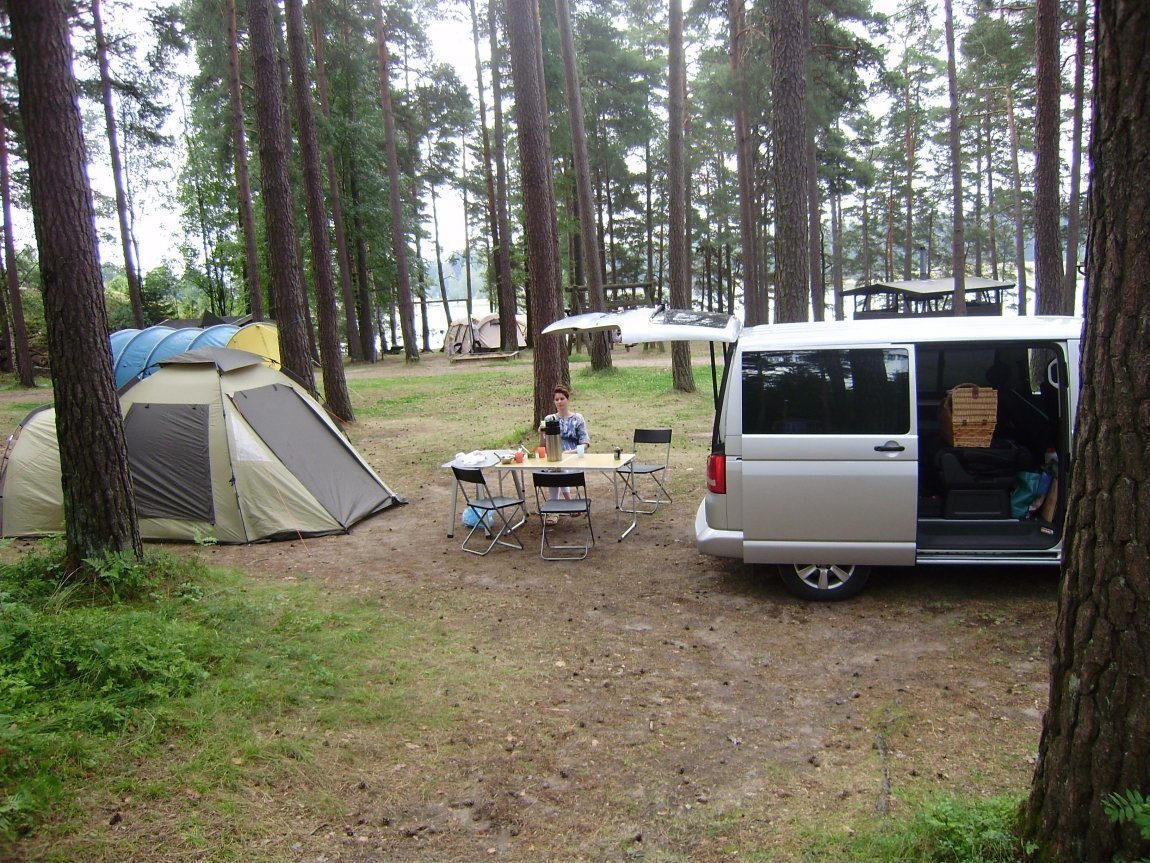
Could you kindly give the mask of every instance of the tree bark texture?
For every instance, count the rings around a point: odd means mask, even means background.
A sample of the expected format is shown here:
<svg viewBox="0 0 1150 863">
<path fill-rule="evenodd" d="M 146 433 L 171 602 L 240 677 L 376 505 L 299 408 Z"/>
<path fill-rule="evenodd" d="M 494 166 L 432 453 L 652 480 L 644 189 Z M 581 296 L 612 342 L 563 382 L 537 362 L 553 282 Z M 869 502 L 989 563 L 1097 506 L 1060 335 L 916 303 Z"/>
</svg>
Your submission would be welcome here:
<svg viewBox="0 0 1150 863">
<path fill-rule="evenodd" d="M 494 174 L 490 134 L 487 122 L 487 108 L 480 50 L 480 31 L 476 0 L 467 0 L 472 31 L 473 60 L 475 69 L 478 109 L 478 122 L 480 127 L 485 193 L 485 209 L 490 239 L 493 248 L 498 246 L 500 242 L 496 203 Z M 497 286 L 496 296 L 501 296 L 498 265 L 491 259 L 487 270 Z M 501 350 L 508 350 L 508 339 L 503 327 L 505 314 L 500 314 Z M 465 160 L 466 141 L 462 140 L 463 150 Z M 464 216 L 466 222 L 466 203 L 465 199 Z M 466 187 L 462 192 L 466 200 Z M 465 243 L 469 239 L 465 230 Z M 472 312 L 468 303 L 468 316 Z M 448 312 L 448 325 L 451 320 Z"/>
<path fill-rule="evenodd" d="M 747 107 L 748 96 L 744 72 L 748 36 L 745 0 L 728 0 L 729 49 L 731 70 L 740 228 L 740 238 L 743 262 L 744 304 L 744 320 L 747 326 L 768 323 L 766 294 L 760 277 L 756 252 L 754 192 L 754 145 Z"/>
<path fill-rule="evenodd" d="M 342 201 L 334 154 L 334 148 L 329 138 L 325 146 L 321 144 L 325 161 L 340 286 L 340 293 L 343 305 L 349 356 L 352 361 L 362 361 L 364 356 L 351 277 L 351 269 L 347 234 L 343 214 Z M 311 14 L 316 85 L 321 112 L 325 122 L 330 122 L 331 114 L 325 55 L 325 41 L 327 37 L 322 16 L 322 0 L 310 0 L 308 9 Z"/>
<path fill-rule="evenodd" d="M 772 64 L 774 111 L 776 219 L 776 322 L 796 322 L 808 320 L 808 296 L 809 273 L 806 175 L 803 169 L 807 144 L 806 121 L 805 47 L 802 24 L 806 0 L 776 0 L 770 7 L 770 30 L 773 49 Z"/>
<path fill-rule="evenodd" d="M 8 296 L 16 372 L 21 385 L 28 388 L 36 386 L 20 289 L 11 213 L 12 209 L 11 179 L 9 174 L 6 107 L 0 101 L 0 205 L 3 211 L 3 240 L 5 277 Z"/>
<path fill-rule="evenodd" d="M 123 172 L 113 100 L 112 83 L 108 59 L 107 43 L 103 27 L 100 0 L 91 0 L 103 109 L 108 142 L 122 253 L 124 258 L 125 275 L 128 283 L 130 303 L 136 328 L 143 328 L 146 324 L 144 317 L 139 273 L 136 263 L 129 221 L 127 196 L 125 192 Z"/>
<path fill-rule="evenodd" d="M 914 119 L 919 110 L 917 88 L 913 88 L 908 61 L 904 65 L 905 84 L 903 89 L 905 98 L 904 140 L 906 165 L 904 197 L 904 236 L 903 279 L 910 280 L 913 274 L 913 236 L 914 194 L 915 189 L 914 178 L 916 167 L 917 140 Z"/>
<path fill-rule="evenodd" d="M 495 250 L 498 274 L 499 304 L 501 320 L 501 339 L 505 346 L 513 344 L 518 347 L 518 325 L 515 319 L 517 302 L 512 270 L 507 168 L 505 146 L 506 136 L 502 110 L 502 49 L 497 37 L 496 0 L 488 0 L 488 29 L 492 86 L 493 130 L 493 156 L 496 174 L 496 212 L 498 224 L 498 244 Z M 528 328 L 528 337 L 533 345 L 534 324 Z M 513 325 L 516 333 L 510 332 Z"/>
<path fill-rule="evenodd" d="M 70 564 L 79 567 L 84 559 L 108 553 L 142 554 L 119 404 L 115 391 L 92 199 L 86 171 L 86 159 L 76 81 L 73 75 L 67 10 L 63 0 L 11 0 L 8 4 L 18 78 L 49 349 L 52 366 L 65 521 L 65 553 Z"/>
<path fill-rule="evenodd" d="M 400 320 L 406 361 L 416 363 L 419 359 L 419 350 L 414 325 L 414 311 L 409 272 L 407 240 L 402 204 L 401 176 L 399 167 L 395 124 L 391 93 L 389 63 L 383 14 L 381 6 L 374 2 L 376 21 L 376 34 L 381 107 L 384 118 L 387 158 L 390 212 L 392 220 L 392 242 L 396 273 Z"/>
<path fill-rule="evenodd" d="M 244 242 L 245 262 L 249 309 L 253 320 L 262 321 L 264 317 L 262 282 L 255 221 L 253 212 L 242 83 L 238 28 L 235 0 L 226 0 L 226 8 L 229 46 L 229 87 L 233 159 L 237 188 L 239 219 Z"/>
<path fill-rule="evenodd" d="M 1067 556 L 1063 571 L 1051 667 L 1051 685 L 1034 778 L 1024 816 L 1024 835 L 1038 845 L 1037 860 L 1097 863 L 1146 857 L 1150 847 L 1130 824 L 1119 828 L 1102 812 L 1106 796 L 1131 790 L 1150 795 L 1150 488 L 1150 229 L 1146 216 L 1150 203 L 1150 6 L 1140 0 L 1099 0 L 1095 10 L 1096 55 L 1089 205 L 1086 319 L 1083 345 L 1082 384 L 1068 502 Z"/>
<path fill-rule="evenodd" d="M 357 295 L 356 307 L 361 345 L 365 362 L 375 362 L 378 357 L 376 341 L 376 332 L 373 296 L 373 283 L 370 275 L 363 217 L 363 204 L 359 191 L 359 169 L 354 149 L 349 149 L 346 155 L 348 191 L 351 198 L 352 234 L 355 250 L 356 291 Z M 355 122 L 354 100 L 349 98 L 349 121 Z M 380 330 L 380 347 L 385 348 L 382 329 Z"/>
<path fill-rule="evenodd" d="M 1061 237 L 1059 117 L 1060 113 L 1061 79 L 1059 43 L 1060 39 L 1060 17 L 1059 0 L 1037 0 L 1035 14 L 1036 64 L 1035 167 L 1035 193 L 1034 206 L 1035 228 L 1035 306 L 1037 314 L 1066 314 L 1069 310 L 1063 302 L 1062 289 L 1063 275 Z"/>
<path fill-rule="evenodd" d="M 285 0 L 289 54 L 302 162 L 306 212 L 309 230 L 321 366 L 325 404 L 334 415 L 345 422 L 354 422 L 354 412 L 344 373 L 343 360 L 338 331 L 338 315 L 332 271 L 331 251 L 318 141 L 312 100 L 302 0 Z"/>
<path fill-rule="evenodd" d="M 966 315 L 965 286 L 965 272 L 966 264 L 964 203 L 962 181 L 962 156 L 959 111 L 959 98 L 956 67 L 955 40 L 951 0 L 944 0 L 949 98 L 949 138 L 951 162 L 952 197 L 953 216 L 951 269 L 954 281 L 953 310 L 955 315 Z"/>
<path fill-rule="evenodd" d="M 523 188 L 528 264 L 534 333 L 534 423 L 553 410 L 552 389 L 556 383 L 569 383 L 569 368 L 564 338 L 555 336 L 540 337 L 539 331 L 563 315 L 560 282 L 559 253 L 546 94 L 542 71 L 542 48 L 537 0 L 508 0 L 506 6 Z"/>
<path fill-rule="evenodd" d="M 1070 185 L 1067 203 L 1067 218 L 1065 264 L 1063 273 L 1062 304 L 1068 314 L 1074 314 L 1077 298 L 1078 276 L 1078 249 L 1081 233 L 1080 221 L 1081 203 L 1081 162 L 1083 127 L 1086 56 L 1086 37 L 1087 7 L 1086 0 L 1078 0 L 1074 19 L 1075 39 L 1075 68 L 1073 90 L 1072 129 L 1070 169 Z"/>
<path fill-rule="evenodd" d="M 691 286 L 690 247 L 687 224 L 687 193 L 688 175 L 685 150 L 686 112 L 686 73 L 683 40 L 683 12 L 681 0 L 670 0 L 669 16 L 668 83 L 669 122 L 668 145 L 670 295 L 671 307 L 691 308 Z M 689 342 L 673 342 L 672 347 L 672 374 L 674 390 L 681 392 L 694 392 L 696 388 L 691 361 Z"/>
<path fill-rule="evenodd" d="M 579 245 L 583 263 L 584 277 L 588 291 L 588 311 L 605 311 L 605 303 L 602 267 L 597 236 L 583 108 L 569 5 L 567 0 L 555 0 L 563 63 L 567 106 L 571 135 L 579 224 Z M 606 332 L 598 332 L 591 335 L 591 367 L 598 372 L 612 368 L 610 343 Z"/>
<path fill-rule="evenodd" d="M 1018 315 L 1026 315 L 1028 305 L 1028 277 L 1025 261 L 1025 247 L 1021 173 L 1019 157 L 1020 149 L 1018 125 L 1013 96 L 1009 88 L 1006 93 L 1007 116 L 1012 160 L 1011 171 L 1014 195 L 1014 217 L 1015 277 L 1018 295 Z"/>
<path fill-rule="evenodd" d="M 294 207 L 289 175 L 290 139 L 283 98 L 272 0 L 248 0 L 249 29 L 254 70 L 259 145 L 271 288 L 275 299 L 275 310 L 282 365 L 302 382 L 311 394 L 316 394 L 310 347 L 311 342 L 300 256 L 300 245 L 294 217 Z"/>
</svg>

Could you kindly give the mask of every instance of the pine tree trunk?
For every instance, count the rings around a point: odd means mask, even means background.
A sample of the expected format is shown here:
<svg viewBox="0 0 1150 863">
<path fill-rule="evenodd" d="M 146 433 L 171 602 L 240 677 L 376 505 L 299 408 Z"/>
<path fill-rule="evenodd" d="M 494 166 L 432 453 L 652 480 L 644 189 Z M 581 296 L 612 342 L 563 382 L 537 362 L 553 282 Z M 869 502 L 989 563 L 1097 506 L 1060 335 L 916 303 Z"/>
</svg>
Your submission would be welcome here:
<svg viewBox="0 0 1150 863">
<path fill-rule="evenodd" d="M 964 203 L 962 187 L 962 157 L 958 103 L 959 99 L 956 66 L 955 41 L 952 8 L 952 0 L 944 0 L 945 27 L 947 51 L 948 84 L 950 100 L 949 113 L 949 135 L 951 166 L 953 221 L 952 272 L 954 282 L 953 297 L 953 314 L 963 317 L 966 313 L 965 288 L 965 232 Z"/>
<path fill-rule="evenodd" d="M 746 84 L 744 73 L 744 66 L 747 53 L 746 42 L 748 37 L 745 0 L 728 0 L 729 49 L 734 113 L 735 148 L 740 226 L 740 237 L 743 256 L 744 319 L 747 326 L 768 323 L 766 295 L 759 274 L 759 267 L 756 253 L 754 195 L 754 155 L 755 148 L 748 116 Z"/>
<path fill-rule="evenodd" d="M 9 306 L 16 372 L 21 386 L 30 388 L 36 386 L 20 288 L 14 237 L 12 229 L 12 209 L 11 186 L 8 161 L 7 119 L 5 106 L 0 101 L 0 204 L 3 214 L 3 231 L 4 265 Z"/>
<path fill-rule="evenodd" d="M 579 243 L 583 264 L 583 273 L 588 291 L 588 311 L 605 311 L 603 276 L 595 225 L 595 218 L 582 99 L 576 61 L 574 39 L 567 0 L 555 0 L 563 63 L 568 115 L 572 140 L 572 148 L 579 223 Z M 607 334 L 599 331 L 591 336 L 591 368 L 596 371 L 605 371 L 612 367 L 611 349 Z"/>
<path fill-rule="evenodd" d="M 409 273 L 407 239 L 402 203 L 401 175 L 399 167 L 395 123 L 392 104 L 388 52 L 382 9 L 375 3 L 376 33 L 381 106 L 384 118 L 386 144 L 390 211 L 392 222 L 393 254 L 395 260 L 400 319 L 406 362 L 416 362 L 420 359 L 414 324 L 414 312 Z"/>
<path fill-rule="evenodd" d="M 438 219 L 437 197 L 434 184 L 430 184 L 430 198 L 433 232 L 433 238 L 438 287 L 448 329 L 452 321 L 447 292 L 443 263 L 443 258 Z M 467 176 L 465 167 L 462 175 Z M 461 151 L 466 153 L 466 147 Z"/>
<path fill-rule="evenodd" d="M 1074 313 L 1077 299 L 1078 277 L 1078 249 L 1080 236 L 1081 186 L 1081 166 L 1086 58 L 1086 35 L 1087 15 L 1086 0 L 1078 0 L 1075 16 L 1075 71 L 1073 91 L 1071 158 L 1070 165 L 1070 187 L 1067 205 L 1066 254 L 1064 271 L 1062 306 L 1069 315 Z"/>
<path fill-rule="evenodd" d="M 1030 795 L 1023 814 L 1023 838 L 1036 846 L 1032 860 L 1084 863 L 1145 859 L 1150 846 L 1132 822 L 1119 827 L 1104 812 L 1102 803 L 1110 794 L 1150 793 L 1150 617 L 1145 613 L 1150 596 L 1150 519 L 1147 514 L 1150 479 L 1150 369 L 1145 350 L 1150 341 L 1150 255 L 1145 216 L 1150 207 L 1150 119 L 1145 100 L 1150 73 L 1150 6 L 1140 0 L 1099 0 L 1096 9 L 1094 120 L 1092 124 L 1089 247 L 1081 396 L 1070 478 L 1066 535 L 1068 546 L 1061 580 L 1049 696 Z"/>
<path fill-rule="evenodd" d="M 984 113 L 983 120 L 985 139 L 987 190 L 987 232 L 991 263 L 991 279 L 999 279 L 997 236 L 996 200 L 993 165 L 994 159 L 994 150 L 991 138 L 989 116 Z"/>
<path fill-rule="evenodd" d="M 687 230 L 687 173 L 685 148 L 686 100 L 685 62 L 683 40 L 683 12 L 681 0 L 671 0 L 669 18 L 670 25 L 668 59 L 669 69 L 668 81 L 669 123 L 668 146 L 670 297 L 672 308 L 691 308 L 690 261 L 690 249 Z M 674 389 L 680 392 L 696 392 L 689 343 L 675 341 L 672 345 L 672 373 Z"/>
<path fill-rule="evenodd" d="M 344 220 L 339 180 L 334 155 L 334 148 L 330 140 L 323 148 L 325 158 L 337 260 L 349 355 L 352 362 L 363 361 L 364 354 L 351 279 L 351 269 L 346 228 Z M 326 33 L 321 12 L 323 0 L 310 0 L 309 7 L 312 17 L 312 26 L 316 83 L 322 116 L 330 124 L 331 114 L 326 68 L 325 49 Z"/>
<path fill-rule="evenodd" d="M 354 411 L 345 378 L 342 352 L 338 332 L 338 314 L 331 270 L 331 253 L 317 133 L 311 96 L 311 87 L 302 0 L 285 0 L 289 56 L 297 119 L 299 144 L 302 163 L 306 211 L 309 230 L 316 312 L 319 332 L 319 349 L 325 404 L 331 413 L 345 422 L 354 422 Z"/>
<path fill-rule="evenodd" d="M 805 171 L 807 187 L 808 247 L 812 320 L 817 321 L 825 321 L 826 288 L 825 284 L 823 247 L 820 192 L 818 182 L 815 145 L 813 134 L 808 133 L 805 164 Z"/>
<path fill-rule="evenodd" d="M 777 0 L 770 8 L 770 30 L 773 49 L 772 62 L 774 109 L 776 211 L 777 215 L 776 250 L 776 322 L 808 321 L 809 273 L 806 175 L 804 169 L 807 141 L 805 67 L 805 46 L 802 33 L 802 22 L 806 0 Z"/>
<path fill-rule="evenodd" d="M 372 282 L 369 268 L 365 232 L 362 217 L 362 204 L 359 193 L 358 166 L 353 155 L 348 164 L 349 190 L 352 200 L 354 246 L 356 254 L 356 268 L 358 292 L 358 301 L 357 306 L 360 335 L 364 358 L 367 362 L 375 362 L 378 358 L 374 333 L 379 332 L 381 339 L 380 349 L 386 351 L 386 344 L 382 343 L 383 330 L 376 328 L 372 290 Z"/>
<path fill-rule="evenodd" d="M 1036 66 L 1036 85 L 1034 203 L 1035 233 L 1035 308 L 1037 314 L 1063 314 L 1068 311 L 1062 301 L 1063 271 L 1062 266 L 1060 187 L 1060 153 L 1059 124 L 1061 89 L 1059 0 L 1037 0 L 1035 10 Z"/>
<path fill-rule="evenodd" d="M 65 552 L 70 569 L 83 567 L 83 561 L 109 553 L 142 554 L 119 404 L 114 385 L 95 224 L 78 101 L 78 86 L 73 76 L 68 15 L 64 0 L 9 0 L 8 6 L 18 80 L 49 349 L 52 365 L 65 523 Z"/>
<path fill-rule="evenodd" d="M 300 245 L 294 217 L 294 206 L 289 177 L 290 139 L 284 104 L 272 0 L 248 0 L 249 31 L 254 70 L 259 146 L 271 289 L 275 302 L 275 311 L 282 366 L 301 381 L 311 395 L 317 394 L 311 359 L 311 342 L 300 257 Z"/>
<path fill-rule="evenodd" d="M 133 252 L 133 245 L 129 222 L 127 197 L 125 193 L 123 171 L 112 94 L 112 84 L 107 53 L 107 44 L 103 28 L 100 0 L 91 0 L 103 108 L 110 155 L 111 167 L 122 251 L 131 307 L 136 327 L 143 328 L 146 324 L 144 316 L 139 273 Z"/>
<path fill-rule="evenodd" d="M 507 0 L 507 13 L 523 190 L 531 302 L 535 332 L 534 359 L 534 423 L 553 409 L 552 388 L 557 383 L 569 383 L 569 367 L 563 339 L 555 336 L 541 337 L 537 332 L 562 316 L 556 210 L 552 176 L 552 153 L 550 141 L 537 0 Z"/>
<path fill-rule="evenodd" d="M 233 158 L 237 189 L 240 223 L 244 241 L 246 278 L 248 286 L 248 305 L 253 320 L 261 322 L 264 318 L 262 283 L 255 221 L 253 212 L 248 153 L 246 138 L 240 55 L 238 41 L 238 27 L 235 0 L 226 0 L 228 23 L 229 57 L 229 86 Z"/>
<path fill-rule="evenodd" d="M 903 279 L 908 280 L 912 278 L 913 232 L 914 176 L 916 164 L 916 138 L 914 124 L 914 115 L 918 108 L 917 98 L 912 99 L 911 88 L 911 76 L 904 70 L 906 81 L 904 88 L 905 103 L 904 108 L 905 113 L 904 144 L 906 164 L 904 211 L 904 242 Z"/>
<path fill-rule="evenodd" d="M 496 248 L 501 336 L 504 349 L 518 350 L 517 301 L 512 270 L 507 171 L 505 149 L 505 133 L 502 108 L 502 82 L 501 67 L 502 49 L 498 39 L 495 15 L 495 0 L 489 0 L 488 11 L 488 26 L 492 87 L 492 102 L 494 125 L 493 157 L 496 171 L 496 210 L 498 233 L 498 242 Z M 529 322 L 528 339 L 534 339 L 534 322 Z"/>
<path fill-rule="evenodd" d="M 497 247 L 502 243 L 499 228 L 491 138 L 487 123 L 487 110 L 480 52 L 480 30 L 475 0 L 468 0 L 468 5 L 472 30 L 472 40 L 480 123 L 487 220 L 492 247 Z M 489 272 L 496 287 L 496 297 L 500 315 L 500 344 L 502 352 L 512 352 L 518 348 L 518 337 L 513 308 L 505 312 L 502 299 L 507 293 L 501 283 L 502 273 L 493 255 L 489 262 Z M 467 311 L 470 317 L 470 304 Z"/>
<path fill-rule="evenodd" d="M 1018 296 L 1018 315 L 1027 315 L 1028 301 L 1027 272 L 1025 262 L 1024 233 L 1025 227 L 1023 214 L 1022 183 L 1019 156 L 1020 147 L 1017 120 L 1015 113 L 1013 95 L 1008 88 L 1006 95 L 1007 116 L 1011 150 L 1014 199 L 1014 234 L 1016 281 Z"/>
</svg>

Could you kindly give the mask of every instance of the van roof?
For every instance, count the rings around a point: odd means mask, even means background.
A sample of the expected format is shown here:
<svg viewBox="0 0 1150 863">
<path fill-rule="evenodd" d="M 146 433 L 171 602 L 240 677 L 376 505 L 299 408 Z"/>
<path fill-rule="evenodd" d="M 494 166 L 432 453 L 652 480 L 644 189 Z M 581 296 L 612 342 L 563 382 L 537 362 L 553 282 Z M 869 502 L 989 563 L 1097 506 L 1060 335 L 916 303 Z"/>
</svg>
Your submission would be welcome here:
<svg viewBox="0 0 1150 863">
<path fill-rule="evenodd" d="M 871 344 L 982 341 L 1031 341 L 1076 339 L 1081 336 L 1082 318 L 1066 316 L 988 317 L 952 317 L 948 316 L 792 323 L 754 326 L 742 330 L 739 341 L 744 348 L 804 347 L 831 344 Z"/>
</svg>

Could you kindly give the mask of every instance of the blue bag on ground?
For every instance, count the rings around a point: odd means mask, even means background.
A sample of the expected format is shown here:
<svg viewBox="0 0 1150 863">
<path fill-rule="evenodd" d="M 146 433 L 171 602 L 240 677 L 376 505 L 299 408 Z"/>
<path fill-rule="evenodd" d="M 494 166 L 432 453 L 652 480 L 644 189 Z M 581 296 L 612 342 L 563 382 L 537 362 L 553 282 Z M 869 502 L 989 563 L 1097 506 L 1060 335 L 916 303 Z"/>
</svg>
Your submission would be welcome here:
<svg viewBox="0 0 1150 863">
<path fill-rule="evenodd" d="M 1044 471 L 1022 471 L 1016 474 L 1016 484 L 1011 496 L 1011 513 L 1014 518 L 1024 518 L 1041 503 L 1041 500 L 1048 490 L 1051 482 L 1051 475 Z"/>
<path fill-rule="evenodd" d="M 477 526 L 482 520 L 486 526 L 490 527 L 493 521 L 493 513 L 490 511 L 485 512 L 474 507 L 468 507 L 463 511 L 461 519 L 464 526 L 471 528 Z"/>
</svg>

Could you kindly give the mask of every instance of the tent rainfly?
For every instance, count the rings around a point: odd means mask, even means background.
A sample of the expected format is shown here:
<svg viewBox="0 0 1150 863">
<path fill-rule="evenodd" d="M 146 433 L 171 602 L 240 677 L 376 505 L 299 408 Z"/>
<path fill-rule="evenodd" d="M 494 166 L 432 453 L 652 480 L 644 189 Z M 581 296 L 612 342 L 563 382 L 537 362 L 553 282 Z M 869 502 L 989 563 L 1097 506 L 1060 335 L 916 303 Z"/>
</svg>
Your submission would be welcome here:
<svg viewBox="0 0 1150 863">
<path fill-rule="evenodd" d="M 252 353 L 219 347 L 205 347 L 166 359 L 155 373 L 129 384 L 119 394 L 141 536 L 150 541 L 204 541 L 241 543 L 346 532 L 355 523 L 404 501 L 388 488 L 305 389 Z M 45 406 L 30 413 L 9 440 L 0 469 L 0 537 L 36 537 L 64 531 L 60 462 L 53 409 Z"/>
<path fill-rule="evenodd" d="M 233 348 L 257 354 L 275 369 L 281 367 L 277 331 L 274 323 L 256 322 L 239 326 L 229 323 L 219 323 L 204 327 L 156 325 L 142 329 L 125 329 L 111 333 L 109 338 L 116 388 L 121 388 L 136 378 L 152 374 L 162 361 L 179 354 L 199 348 L 216 346 Z"/>
</svg>

